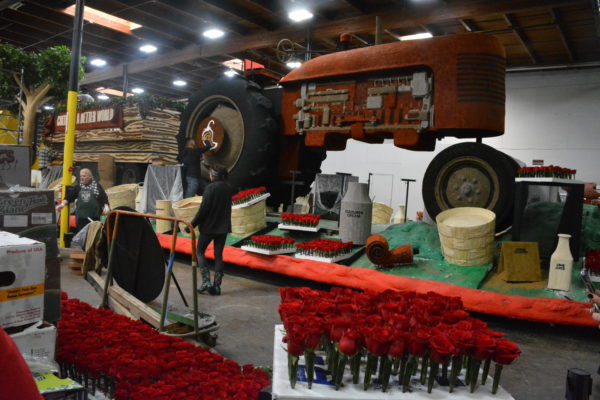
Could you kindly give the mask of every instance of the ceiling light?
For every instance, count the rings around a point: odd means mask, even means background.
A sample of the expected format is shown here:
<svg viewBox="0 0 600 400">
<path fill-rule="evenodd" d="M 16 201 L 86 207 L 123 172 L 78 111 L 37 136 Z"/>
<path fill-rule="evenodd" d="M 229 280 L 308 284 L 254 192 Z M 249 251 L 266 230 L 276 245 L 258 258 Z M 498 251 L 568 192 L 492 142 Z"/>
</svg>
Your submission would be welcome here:
<svg viewBox="0 0 600 400">
<path fill-rule="evenodd" d="M 420 33 L 411 35 L 401 36 L 399 39 L 402 41 L 414 40 L 421 39 L 425 39 L 433 37 L 431 33 L 427 32 L 423 33 Z"/>
<path fill-rule="evenodd" d="M 157 47 L 153 45 L 149 44 L 147 44 L 140 47 L 139 50 L 146 53 L 152 53 L 156 51 L 157 49 Z"/>
<path fill-rule="evenodd" d="M 144 89 L 143 88 L 135 87 L 134 89 L 133 87 L 131 91 L 136 94 L 140 94 L 144 92 Z"/>
<path fill-rule="evenodd" d="M 98 100 L 105 100 L 110 99 L 108 98 L 110 97 L 105 94 L 99 94 L 97 97 Z"/>
<path fill-rule="evenodd" d="M 203 36 L 212 39 L 214 39 L 222 37 L 224 35 L 224 31 L 221 30 L 216 28 L 211 28 L 213 29 L 209 29 L 203 32 Z"/>
<path fill-rule="evenodd" d="M 54 110 L 54 107 L 50 105 L 47 105 L 43 106 L 44 110 Z"/>
<path fill-rule="evenodd" d="M 187 82 L 183 80 L 174 80 L 173 83 L 173 85 L 178 86 L 183 86 L 187 85 Z"/>
<path fill-rule="evenodd" d="M 313 17 L 312 13 L 306 9 L 296 9 L 289 12 L 288 16 L 292 21 L 297 22 L 303 21 L 309 19 Z"/>
<path fill-rule="evenodd" d="M 287 62 L 286 65 L 288 68 L 293 69 L 300 67 L 302 63 L 299 61 L 289 61 L 291 62 Z"/>
<path fill-rule="evenodd" d="M 106 65 L 108 63 L 103 59 L 99 58 L 95 58 L 90 61 L 91 66 L 92 65 L 98 67 L 102 67 Z"/>
<path fill-rule="evenodd" d="M 234 70 L 230 69 L 224 72 L 225 75 L 229 77 L 234 77 L 232 76 L 236 75 L 236 72 Z"/>
</svg>

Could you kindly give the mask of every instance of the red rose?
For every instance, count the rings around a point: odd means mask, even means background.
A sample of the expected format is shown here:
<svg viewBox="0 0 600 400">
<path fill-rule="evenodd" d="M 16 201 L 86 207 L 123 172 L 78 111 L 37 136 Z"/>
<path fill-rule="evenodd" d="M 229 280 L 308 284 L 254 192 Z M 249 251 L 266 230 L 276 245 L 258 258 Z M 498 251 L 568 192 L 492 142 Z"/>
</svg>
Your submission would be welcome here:
<svg viewBox="0 0 600 400">
<path fill-rule="evenodd" d="M 457 349 L 459 355 L 468 355 L 472 354 L 473 346 L 473 333 L 472 331 L 453 328 L 448 333 L 448 337 Z"/>
<path fill-rule="evenodd" d="M 474 338 L 474 350 L 473 355 L 475 359 L 483 361 L 491 357 L 495 350 L 497 340 L 491 336 L 483 333 L 477 333 Z"/>
<path fill-rule="evenodd" d="M 519 356 L 521 352 L 519 348 L 515 343 L 505 339 L 498 340 L 494 354 L 492 358 L 496 363 L 504 365 L 508 365 L 513 361 Z"/>
<path fill-rule="evenodd" d="M 290 301 L 279 304 L 278 311 L 281 318 L 284 322 L 290 316 L 298 315 L 302 312 L 303 305 L 301 301 Z"/>
<path fill-rule="evenodd" d="M 341 338 L 344 333 L 352 324 L 352 319 L 348 318 L 336 317 L 331 322 L 331 326 L 329 336 L 330 340 L 335 342 L 339 342 Z"/>
<path fill-rule="evenodd" d="M 372 328 L 365 328 L 364 332 L 365 340 L 365 346 L 369 352 L 375 355 L 380 356 L 386 354 L 388 350 L 392 337 L 391 332 L 387 327 L 374 327 Z"/>
<path fill-rule="evenodd" d="M 447 323 L 452 324 L 462 320 L 467 320 L 465 319 L 469 318 L 469 314 L 465 311 L 461 309 L 457 309 L 455 310 L 449 311 L 445 313 L 442 317 L 443 321 Z"/>
<path fill-rule="evenodd" d="M 430 331 L 423 326 L 419 329 L 413 332 L 413 334 L 410 338 L 408 352 L 415 356 L 420 357 L 424 354 L 430 339 L 432 335 L 431 335 Z"/>
<path fill-rule="evenodd" d="M 407 353 L 410 340 L 410 334 L 406 332 L 395 330 L 392 335 L 392 338 L 388 352 L 390 356 L 399 358 L 404 357 Z"/>
<path fill-rule="evenodd" d="M 345 331 L 341 338 L 339 342 L 339 351 L 348 356 L 352 356 L 356 354 L 362 347 L 363 343 L 363 336 L 359 330 L 350 328 Z"/>
<path fill-rule="evenodd" d="M 452 354 L 456 353 L 456 349 L 448 337 L 442 334 L 438 334 L 431 337 L 429 341 L 430 349 L 430 358 L 434 361 L 441 364 L 445 363 Z"/>
</svg>

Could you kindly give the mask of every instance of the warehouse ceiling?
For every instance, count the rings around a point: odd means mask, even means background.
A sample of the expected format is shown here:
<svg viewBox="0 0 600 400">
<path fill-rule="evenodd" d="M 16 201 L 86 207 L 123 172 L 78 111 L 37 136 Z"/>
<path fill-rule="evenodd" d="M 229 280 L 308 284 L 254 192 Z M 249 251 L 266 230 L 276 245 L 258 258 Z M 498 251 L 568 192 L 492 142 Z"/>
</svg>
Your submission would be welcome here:
<svg viewBox="0 0 600 400">
<path fill-rule="evenodd" d="M 128 88 L 141 87 L 147 93 L 175 98 L 186 98 L 205 82 L 223 74 L 228 68 L 222 63 L 234 59 L 248 60 L 261 64 L 274 75 L 283 77 L 289 70 L 285 58 L 305 59 L 306 48 L 310 48 L 312 57 L 338 50 L 340 33 L 350 33 L 351 47 L 369 46 L 375 43 L 376 17 L 380 18 L 382 43 L 397 41 L 403 35 L 426 33 L 437 36 L 469 32 L 482 32 L 497 37 L 506 49 L 508 70 L 555 68 L 576 68 L 600 66 L 599 18 L 598 13 L 600 0 L 567 1 L 553 0 L 489 0 L 171 0 L 88 0 L 85 5 L 126 21 L 117 21 L 99 17 L 84 24 L 82 55 L 87 56 L 86 77 L 80 86 L 94 95 L 99 87 L 120 91 L 123 87 L 123 70 L 127 70 Z M 73 18 L 68 12 L 74 1 L 39 0 L 35 1 L 0 0 L 0 40 L 31 50 L 57 45 L 71 45 Z M 296 24 L 287 17 L 290 9 L 304 6 L 314 14 L 312 19 Z M 213 27 L 225 31 L 222 37 L 214 39 L 204 37 L 203 32 Z M 155 46 L 157 50 L 150 54 L 141 53 L 140 47 L 148 44 Z M 96 57 L 106 60 L 106 66 L 96 67 L 89 62 Z M 174 80 L 185 80 L 186 86 L 174 86 Z M 283 38 L 288 46 L 277 45 Z"/>
</svg>

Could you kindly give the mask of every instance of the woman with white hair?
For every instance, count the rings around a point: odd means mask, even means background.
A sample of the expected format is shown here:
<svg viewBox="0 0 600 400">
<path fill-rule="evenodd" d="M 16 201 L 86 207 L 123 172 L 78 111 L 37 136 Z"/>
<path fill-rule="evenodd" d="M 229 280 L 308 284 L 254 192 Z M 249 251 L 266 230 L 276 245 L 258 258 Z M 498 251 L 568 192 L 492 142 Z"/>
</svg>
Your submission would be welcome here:
<svg viewBox="0 0 600 400">
<path fill-rule="evenodd" d="M 65 205 L 70 204 L 77 200 L 75 213 L 76 219 L 76 227 L 78 231 L 92 220 L 99 220 L 103 212 L 109 210 L 109 204 L 107 195 L 101 185 L 95 181 L 91 171 L 86 168 L 82 168 L 79 174 L 79 182 L 73 191 L 68 192 L 66 197 L 56 208 L 60 212 Z"/>
</svg>

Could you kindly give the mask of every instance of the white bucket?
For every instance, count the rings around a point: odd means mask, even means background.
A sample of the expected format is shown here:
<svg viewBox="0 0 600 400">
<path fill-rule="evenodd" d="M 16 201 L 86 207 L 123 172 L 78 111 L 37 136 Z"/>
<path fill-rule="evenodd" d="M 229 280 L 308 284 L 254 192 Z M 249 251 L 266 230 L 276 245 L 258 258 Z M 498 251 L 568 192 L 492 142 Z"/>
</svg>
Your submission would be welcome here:
<svg viewBox="0 0 600 400">
<path fill-rule="evenodd" d="M 480 265 L 490 262 L 493 258 L 495 225 L 495 213 L 487 209 L 474 207 L 458 207 L 441 212 L 436 218 L 437 226 L 444 258 L 450 263 L 463 266 Z"/>
</svg>

